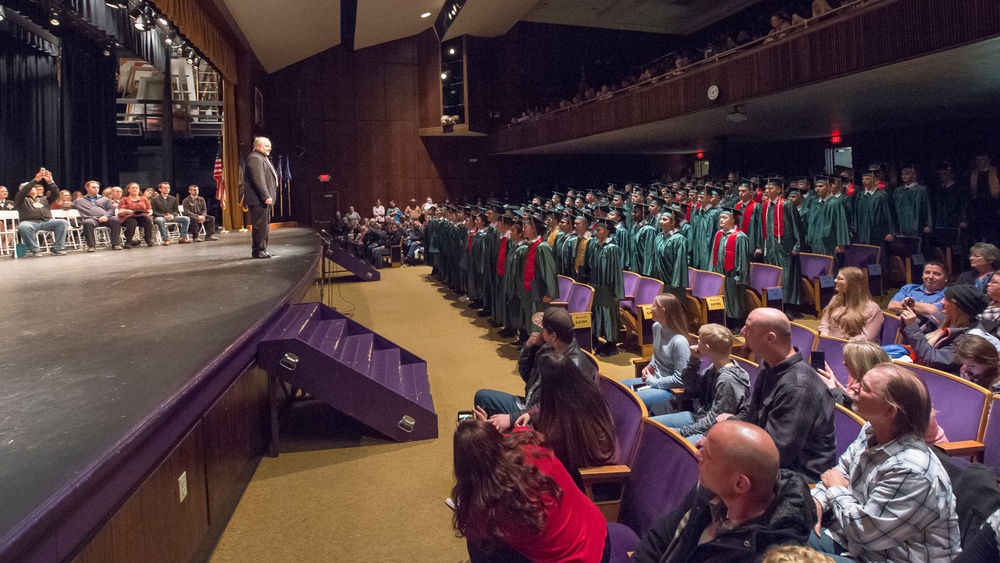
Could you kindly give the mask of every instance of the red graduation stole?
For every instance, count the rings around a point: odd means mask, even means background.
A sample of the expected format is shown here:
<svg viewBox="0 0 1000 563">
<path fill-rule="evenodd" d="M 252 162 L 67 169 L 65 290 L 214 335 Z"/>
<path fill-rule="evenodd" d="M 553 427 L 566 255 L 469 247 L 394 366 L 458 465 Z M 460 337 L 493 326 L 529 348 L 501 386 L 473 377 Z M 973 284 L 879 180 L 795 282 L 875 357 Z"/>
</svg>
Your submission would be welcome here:
<svg viewBox="0 0 1000 563">
<path fill-rule="evenodd" d="M 758 203 L 755 200 L 751 199 L 745 206 L 742 201 L 736 204 L 735 208 L 742 211 L 742 218 L 741 231 L 745 232 L 749 232 L 750 226 L 750 222 L 752 218 L 752 214 Z"/>
<path fill-rule="evenodd" d="M 762 232 L 765 239 L 768 237 L 767 226 L 767 222 L 766 220 L 768 211 L 773 202 L 775 206 L 774 227 L 776 237 L 780 237 L 783 236 L 784 229 L 783 210 L 784 198 L 779 197 L 775 200 L 769 200 L 764 204 L 764 208 L 762 214 Z"/>
<path fill-rule="evenodd" d="M 467 248 L 467 252 L 471 254 L 473 247 L 473 240 L 474 236 L 478 231 L 476 228 L 468 233 Z"/>
<path fill-rule="evenodd" d="M 731 234 L 727 237 L 725 245 L 724 265 L 724 271 L 731 271 L 735 266 L 735 260 L 736 240 L 740 229 L 734 229 Z M 716 234 L 713 246 L 712 263 L 714 267 L 717 263 L 717 252 L 723 233 L 719 230 Z"/>
<path fill-rule="evenodd" d="M 505 263 L 507 251 L 507 241 L 509 236 L 509 232 L 501 237 L 501 244 L 499 248 L 498 259 L 496 267 L 497 274 L 502 277 L 504 275 L 505 267 Z"/>
<path fill-rule="evenodd" d="M 539 237 L 533 242 L 529 248 L 526 261 L 523 283 L 525 290 L 530 291 L 530 286 L 531 282 L 534 278 L 535 264 L 535 259 L 538 247 L 543 240 Z"/>
</svg>

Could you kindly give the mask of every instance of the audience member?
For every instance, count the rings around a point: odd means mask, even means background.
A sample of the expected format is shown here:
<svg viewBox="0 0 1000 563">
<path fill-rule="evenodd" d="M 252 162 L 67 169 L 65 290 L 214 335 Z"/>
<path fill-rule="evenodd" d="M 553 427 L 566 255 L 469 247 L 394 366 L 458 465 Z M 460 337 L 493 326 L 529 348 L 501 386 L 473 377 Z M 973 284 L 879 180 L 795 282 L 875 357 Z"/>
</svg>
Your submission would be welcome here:
<svg viewBox="0 0 1000 563">
<path fill-rule="evenodd" d="M 141 227 L 143 231 L 143 236 L 147 246 L 153 246 L 152 233 L 153 223 L 151 217 L 151 203 L 141 195 L 138 183 L 132 182 L 127 185 L 127 195 L 119 198 L 118 215 L 125 229 L 125 249 L 141 244 L 133 239 L 137 228 Z"/>
<path fill-rule="evenodd" d="M 372 216 L 375 221 L 380 224 L 385 222 L 386 214 L 385 207 L 381 203 L 381 201 L 377 198 L 376 204 L 372 210 L 373 215 Z"/>
<path fill-rule="evenodd" d="M 872 300 L 869 291 L 867 275 L 857 267 L 845 267 L 840 270 L 835 279 L 835 294 L 824 311 L 818 327 L 819 334 L 850 340 L 865 340 L 873 342 L 879 341 L 883 318 L 879 304 Z"/>
<path fill-rule="evenodd" d="M 985 292 L 988 283 L 994 272 L 1000 269 L 1000 248 L 990 243 L 976 243 L 969 249 L 969 260 L 971 269 L 961 274 L 956 281 L 956 284 L 972 285 Z"/>
<path fill-rule="evenodd" d="M 389 221 L 385 226 L 386 231 L 383 237 L 376 243 L 369 248 L 369 260 L 376 269 L 382 269 L 384 261 L 382 257 L 390 255 L 392 246 L 401 246 L 402 240 L 402 234 L 399 229 L 398 223 L 394 221 Z"/>
<path fill-rule="evenodd" d="M 178 242 L 183 244 L 192 242 L 188 237 L 191 221 L 190 217 L 180 214 L 177 197 L 170 195 L 170 186 L 168 182 L 161 182 L 158 186 L 159 194 L 154 196 L 150 201 L 154 224 L 158 229 L 164 246 L 171 244 L 169 239 L 166 222 L 176 222 L 180 233 Z"/>
<path fill-rule="evenodd" d="M 765 553 L 761 563 L 833 563 L 833 559 L 809 547 L 796 545 L 779 545 L 771 548 Z"/>
<path fill-rule="evenodd" d="M 13 201 L 8 199 L 9 194 L 8 189 L 4 186 L 0 186 L 0 211 L 15 210 L 15 206 Z"/>
<path fill-rule="evenodd" d="M 737 415 L 721 414 L 715 420 L 720 421 L 731 418 L 754 424 L 766 430 L 772 437 L 781 455 L 781 467 L 799 472 L 812 481 L 835 463 L 834 402 L 818 375 L 802 357 L 802 353 L 792 347 L 790 323 L 780 309 L 758 308 L 749 313 L 743 332 L 747 345 L 761 361 L 758 375 L 749 401 L 745 403 Z"/>
<path fill-rule="evenodd" d="M 70 209 L 73 200 L 71 191 L 66 190 L 60 190 L 58 199 L 50 204 L 51 210 L 66 210 Z"/>
<path fill-rule="evenodd" d="M 699 482 L 676 511 L 652 526 L 642 539 L 632 558 L 636 563 L 698 563 L 706 561 L 754 561 L 774 545 L 804 543 L 810 534 L 809 523 L 814 509 L 809 500 L 808 485 L 800 474 L 780 468 L 778 449 L 768 434 L 754 425 L 735 421 L 717 423 L 705 436 L 702 447 L 697 453 Z"/>
<path fill-rule="evenodd" d="M 687 318 L 680 301 L 673 294 L 660 294 L 654 299 L 651 309 L 653 322 L 652 329 L 653 337 L 652 356 L 648 365 L 642 370 L 641 378 L 627 379 L 621 382 L 628 386 L 636 387 L 644 383 L 647 387 L 640 387 L 637 393 L 652 416 L 665 414 L 676 410 L 672 405 L 674 395 L 670 389 L 682 387 L 681 371 L 688 363 L 691 348 L 687 338 Z"/>
<path fill-rule="evenodd" d="M 947 281 L 947 276 L 945 267 L 941 262 L 929 261 L 924 266 L 922 277 L 923 284 L 905 284 L 890 301 L 887 307 L 888 312 L 899 315 L 903 310 L 907 304 L 911 310 L 919 316 L 931 316 L 940 313 L 944 297 L 944 292 Z"/>
<path fill-rule="evenodd" d="M 902 331 L 906 342 L 912 347 L 917 363 L 951 373 L 957 373 L 959 368 L 954 358 L 954 350 L 955 340 L 974 326 L 976 317 L 986 308 L 988 303 L 985 295 L 973 286 L 965 285 L 954 285 L 946 289 L 943 307 L 944 322 L 935 327 L 933 322 L 925 322 L 923 326 L 918 323 L 916 314 L 911 309 L 904 309 L 900 315 L 903 324 Z"/>
<path fill-rule="evenodd" d="M 404 211 L 404 215 L 412 220 L 417 220 L 423 212 L 422 207 L 418 205 L 415 199 L 411 198 L 410 202 L 407 206 Z"/>
<path fill-rule="evenodd" d="M 605 519 L 598 508 L 574 484 L 570 476 L 539 433 L 528 429 L 521 429 L 504 438 L 493 425 L 480 420 L 466 420 L 459 424 L 454 436 L 454 469 L 456 480 L 452 493 L 455 509 L 452 525 L 466 540 L 472 562 L 549 561 L 608 561 L 609 546 Z"/>
<path fill-rule="evenodd" d="M 502 432 L 508 431 L 520 417 L 539 404 L 539 389 L 542 377 L 537 359 L 543 354 L 553 352 L 565 355 L 580 369 L 580 373 L 589 381 L 597 381 L 597 367 L 580 348 L 574 336 L 572 319 L 565 309 L 557 307 L 550 307 L 541 314 L 540 324 L 541 330 L 532 334 L 526 341 L 518 361 L 518 371 L 525 384 L 525 395 L 521 397 L 498 391 L 484 389 L 476 392 L 474 400 L 475 409 Z"/>
<path fill-rule="evenodd" d="M 750 395 L 750 381 L 748 373 L 730 358 L 734 338 L 730 330 L 720 324 L 706 324 L 699 328 L 697 344 L 690 347 L 690 360 L 681 374 L 685 395 L 694 399 L 695 410 L 678 412 L 652 417 L 657 421 L 676 430 L 690 442 L 695 443 L 713 426 L 718 416 L 725 413 L 736 414 Z M 702 373 L 698 372 L 703 357 L 708 357 L 711 363 Z"/>
<path fill-rule="evenodd" d="M 969 236 L 972 241 L 982 241 L 996 245 L 1000 244 L 1000 231 L 997 227 L 997 221 L 1000 214 L 1000 180 L 998 176 L 997 169 L 991 162 L 990 156 L 984 151 L 978 151 L 975 155 L 973 170 L 969 172 L 970 206 Z"/>
<path fill-rule="evenodd" d="M 1000 355 L 995 345 L 983 337 L 972 334 L 964 334 L 955 340 L 955 362 L 961 365 L 959 372 L 961 377 L 989 390 L 993 393 L 1000 393 Z"/>
<path fill-rule="evenodd" d="M 204 198 L 199 195 L 199 187 L 196 185 L 190 185 L 188 189 L 190 195 L 184 199 L 182 203 L 184 210 L 184 215 L 190 219 L 190 228 L 189 233 L 193 242 L 198 242 L 202 226 L 205 230 L 205 240 L 210 241 L 217 241 L 218 239 L 215 234 L 216 218 L 208 213 L 207 204 Z"/>
<path fill-rule="evenodd" d="M 65 219 L 53 219 L 50 206 L 59 196 L 59 192 L 50 172 L 42 167 L 32 179 L 21 184 L 14 198 L 13 203 L 19 215 L 18 233 L 31 255 L 37 257 L 43 254 L 38 245 L 36 236 L 38 231 L 49 231 L 53 233 L 54 245 L 51 254 L 57 256 L 65 255 L 65 240 L 69 224 Z"/>
<path fill-rule="evenodd" d="M 95 231 L 97 227 L 108 227 L 110 236 L 110 242 L 114 250 L 122 250 L 122 232 L 121 223 L 115 213 L 115 207 L 111 200 L 98 194 L 100 187 L 98 182 L 92 180 L 85 183 L 87 195 L 74 201 L 72 205 L 81 214 L 82 227 L 87 247 L 87 252 L 96 252 L 96 238 Z"/>
<path fill-rule="evenodd" d="M 549 352 L 538 357 L 539 371 L 542 375 L 539 388 L 539 401 L 537 410 L 530 410 L 515 421 L 515 426 L 525 426 L 530 422 L 536 430 L 542 433 L 554 453 L 582 489 L 583 483 L 578 469 L 617 463 L 617 443 L 613 420 L 605 399 L 597 384 L 582 374 L 571 359 L 561 354 Z"/>
<path fill-rule="evenodd" d="M 352 226 L 355 225 L 360 224 L 361 220 L 360 214 L 357 212 L 353 206 L 349 206 L 349 212 L 344 216 Z"/>
<path fill-rule="evenodd" d="M 837 402 L 849 408 L 857 394 L 857 387 L 861 382 L 864 376 L 870 369 L 879 364 L 892 361 L 882 347 L 875 343 L 867 341 L 852 341 L 845 344 L 843 349 L 844 365 L 848 372 L 849 382 L 846 388 L 840 382 L 829 367 L 817 371 Z"/>
<path fill-rule="evenodd" d="M 862 561 L 950 561 L 961 552 L 958 519 L 950 480 L 943 467 L 924 440 L 931 415 L 931 401 L 924 383 L 915 375 L 898 365 L 885 362 L 868 371 L 859 387 L 854 409 L 867 421 L 857 439 L 841 457 L 837 466 L 823 473 L 821 481 L 812 491 L 817 513 L 815 535 L 810 535 L 809 545 L 825 553 L 838 555 L 846 551 L 852 558 Z"/>
<path fill-rule="evenodd" d="M 987 285 L 986 290 L 988 301 L 988 306 L 978 317 L 978 321 L 977 328 L 995 337 L 1000 337 L 1000 272 L 994 272 Z"/>
<path fill-rule="evenodd" d="M 962 553 L 955 559 L 953 563 L 994 563 L 1000 559 L 1000 550 L 998 546 L 1000 542 L 1000 509 L 989 515 L 987 520 L 972 536 L 963 547 Z"/>
</svg>

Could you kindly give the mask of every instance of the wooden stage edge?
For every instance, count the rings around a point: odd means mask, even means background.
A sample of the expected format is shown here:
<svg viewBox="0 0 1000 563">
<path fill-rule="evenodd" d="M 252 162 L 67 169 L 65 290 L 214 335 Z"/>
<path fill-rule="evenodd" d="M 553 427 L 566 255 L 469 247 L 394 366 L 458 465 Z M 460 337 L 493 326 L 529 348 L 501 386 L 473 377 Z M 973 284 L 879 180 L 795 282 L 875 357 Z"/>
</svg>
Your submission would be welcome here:
<svg viewBox="0 0 1000 563">
<path fill-rule="evenodd" d="M 110 453 L 102 457 L 0 541 L 0 561 L 39 562 L 166 563 L 207 561 L 266 449 L 269 431 L 267 374 L 256 365 L 257 344 L 287 304 L 302 301 L 315 281 L 320 256 L 316 251 L 310 267 L 272 306 L 219 355 L 207 363 L 174 395 L 146 418 Z"/>
</svg>

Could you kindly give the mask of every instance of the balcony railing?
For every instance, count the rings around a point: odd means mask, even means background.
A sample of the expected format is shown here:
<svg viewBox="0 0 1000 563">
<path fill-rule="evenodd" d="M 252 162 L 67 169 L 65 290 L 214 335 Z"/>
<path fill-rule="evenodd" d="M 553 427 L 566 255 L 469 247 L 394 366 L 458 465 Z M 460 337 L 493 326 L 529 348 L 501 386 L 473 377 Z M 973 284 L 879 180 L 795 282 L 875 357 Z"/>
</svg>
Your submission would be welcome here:
<svg viewBox="0 0 1000 563">
<path fill-rule="evenodd" d="M 178 138 L 205 137 L 221 137 L 223 118 L 221 101 L 176 101 L 172 103 L 173 127 L 173 137 Z M 120 98 L 116 100 L 119 108 L 117 115 L 117 136 L 155 138 L 162 136 L 163 124 L 163 100 L 151 100 Z"/>
</svg>

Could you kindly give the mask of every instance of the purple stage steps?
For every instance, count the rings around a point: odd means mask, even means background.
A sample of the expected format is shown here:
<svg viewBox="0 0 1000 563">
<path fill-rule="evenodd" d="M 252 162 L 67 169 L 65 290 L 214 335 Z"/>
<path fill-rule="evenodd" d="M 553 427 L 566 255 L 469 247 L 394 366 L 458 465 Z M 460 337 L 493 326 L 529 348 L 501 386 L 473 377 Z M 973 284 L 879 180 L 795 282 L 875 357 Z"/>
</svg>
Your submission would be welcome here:
<svg viewBox="0 0 1000 563">
<path fill-rule="evenodd" d="M 318 303 L 301 303 L 287 306 L 258 345 L 258 362 L 272 377 L 272 453 L 277 451 L 277 379 L 287 382 L 343 413 L 390 438 L 400 442 L 436 438 L 438 434 L 437 419 L 430 391 L 426 362 L 331 308 Z"/>
<path fill-rule="evenodd" d="M 335 243 L 329 245 L 325 256 L 330 260 L 346 269 L 363 281 L 380 281 L 380 273 L 371 264 L 355 255 L 347 249 Z"/>
</svg>

